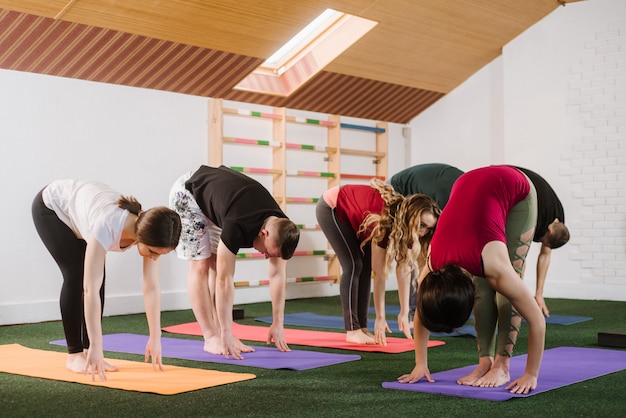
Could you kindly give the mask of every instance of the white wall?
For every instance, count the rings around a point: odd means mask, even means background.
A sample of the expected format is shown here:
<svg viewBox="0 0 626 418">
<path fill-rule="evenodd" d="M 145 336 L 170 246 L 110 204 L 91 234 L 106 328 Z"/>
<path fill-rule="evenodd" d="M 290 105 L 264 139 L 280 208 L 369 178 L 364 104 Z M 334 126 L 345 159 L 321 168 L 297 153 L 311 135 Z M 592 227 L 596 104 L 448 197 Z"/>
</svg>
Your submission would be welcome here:
<svg viewBox="0 0 626 418">
<path fill-rule="evenodd" d="M 199 97 L 4 70 L 0 70 L 0 125 L 2 129 L 0 164 L 4 202 L 0 210 L 0 225 L 4 238 L 0 243 L 0 325 L 60 319 L 58 300 L 61 284 L 61 275 L 55 263 L 41 242 L 33 225 L 30 210 L 33 197 L 49 181 L 60 178 L 77 178 L 103 181 L 122 193 L 133 195 L 147 208 L 158 205 L 167 205 L 167 196 L 172 183 L 177 177 L 207 161 L 209 129 L 208 107 L 209 99 Z M 144 312 L 140 286 L 141 260 L 134 248 L 125 253 L 110 253 L 107 257 L 107 282 L 105 315 Z M 162 310 L 189 309 L 189 304 L 185 286 L 187 266 L 172 253 L 161 258 Z M 390 128 L 390 172 L 404 168 L 404 141 L 400 126 L 392 124 Z M 287 286 L 287 298 L 305 297 L 338 293 L 337 285 L 296 284 Z M 269 300 L 267 287 L 237 289 L 235 303 Z M 238 267 L 239 280 L 247 280 L 245 267 Z M 245 126 L 251 122 L 241 119 L 240 123 Z"/>
<path fill-rule="evenodd" d="M 626 3 L 622 0 L 589 0 L 560 7 L 503 48 L 503 54 L 410 123 L 414 140 L 411 162 L 443 161 L 467 170 L 485 165 L 503 163 L 525 166 L 543 175 L 555 189 L 564 205 L 572 239 L 566 246 L 554 251 L 545 290 L 546 297 L 619 300 L 626 301 L 626 132 Z M 534 245 L 529 256 L 525 281 L 534 289 L 538 245 Z"/>
<path fill-rule="evenodd" d="M 412 134 L 411 150 L 412 164 L 439 162 L 451 164 L 463 170 L 489 164 L 493 161 L 492 154 L 496 148 L 492 143 L 492 138 L 497 138 L 499 132 L 493 133 L 495 121 L 501 120 L 502 110 L 501 87 L 498 83 L 501 77 L 501 57 L 476 73 L 464 83 L 441 99 L 421 114 L 410 123 Z"/>
<path fill-rule="evenodd" d="M 58 298 L 62 278 L 58 268 L 38 237 L 31 218 L 31 202 L 36 193 L 51 180 L 59 178 L 77 178 L 103 181 L 122 193 L 133 195 L 147 208 L 158 205 L 166 205 L 169 186 L 177 176 L 204 161 L 207 154 L 207 100 L 202 98 L 10 71 L 0 70 L 0 117 L 2 129 L 2 151 L 0 155 L 0 174 L 5 204 L 1 208 L 0 227 L 5 237 L 0 244 L 0 324 L 40 321 L 59 318 Z M 125 253 L 111 253 L 107 258 L 107 291 L 106 312 L 141 312 L 142 299 L 140 295 L 141 259 L 133 249 Z M 186 303 L 186 295 L 180 296 L 180 290 L 185 282 L 185 266 L 171 254 L 163 257 L 162 272 L 163 305 L 167 310 Z"/>
</svg>

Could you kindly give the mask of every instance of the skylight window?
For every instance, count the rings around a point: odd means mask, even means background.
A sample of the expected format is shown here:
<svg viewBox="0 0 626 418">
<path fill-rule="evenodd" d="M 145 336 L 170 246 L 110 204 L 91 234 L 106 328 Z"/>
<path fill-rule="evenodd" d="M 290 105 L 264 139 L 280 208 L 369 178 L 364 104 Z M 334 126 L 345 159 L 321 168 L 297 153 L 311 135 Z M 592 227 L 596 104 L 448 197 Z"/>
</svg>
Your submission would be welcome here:
<svg viewBox="0 0 626 418">
<path fill-rule="evenodd" d="M 272 55 L 262 64 L 238 84 L 235 89 L 287 97 L 378 24 L 376 22 L 333 10 L 327 9 Z"/>
<path fill-rule="evenodd" d="M 317 36 L 338 19 L 342 14 L 332 9 L 327 9 L 316 18 L 267 59 L 262 65 L 270 67 L 277 64 L 281 61 L 294 55 L 304 46 L 303 44 L 312 37 Z"/>
</svg>

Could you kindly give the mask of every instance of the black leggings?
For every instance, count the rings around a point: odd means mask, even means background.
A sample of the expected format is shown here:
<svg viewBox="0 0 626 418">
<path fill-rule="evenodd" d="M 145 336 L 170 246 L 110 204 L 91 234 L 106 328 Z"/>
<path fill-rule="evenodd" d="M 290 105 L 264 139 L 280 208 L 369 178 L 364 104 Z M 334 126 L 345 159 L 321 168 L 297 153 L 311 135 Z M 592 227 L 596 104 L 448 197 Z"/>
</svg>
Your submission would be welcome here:
<svg viewBox="0 0 626 418">
<path fill-rule="evenodd" d="M 84 319 L 83 292 L 84 263 L 86 247 L 85 240 L 77 238 L 70 228 L 57 217 L 56 213 L 45 206 L 42 197 L 42 192 L 39 192 L 33 200 L 32 209 L 32 215 L 35 227 L 41 239 L 61 270 L 63 281 L 60 298 L 60 304 L 63 326 L 69 354 L 82 352 L 90 346 Z M 104 309 L 104 271 L 103 274 L 103 283 L 100 289 L 101 308 Z"/>
</svg>

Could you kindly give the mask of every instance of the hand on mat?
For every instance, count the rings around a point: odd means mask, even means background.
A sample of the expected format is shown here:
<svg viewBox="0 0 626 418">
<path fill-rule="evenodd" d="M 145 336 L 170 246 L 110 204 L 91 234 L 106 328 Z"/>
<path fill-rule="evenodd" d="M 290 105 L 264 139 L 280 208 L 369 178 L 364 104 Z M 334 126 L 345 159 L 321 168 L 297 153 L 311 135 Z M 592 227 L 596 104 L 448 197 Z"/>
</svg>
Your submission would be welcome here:
<svg viewBox="0 0 626 418">
<path fill-rule="evenodd" d="M 152 362 L 153 368 L 155 372 L 159 370 L 164 371 L 164 368 L 162 362 L 162 350 L 160 338 L 152 338 L 151 336 L 146 345 L 145 352 L 145 362 L 148 362 L 152 357 Z M 156 369 L 158 364 L 158 370 Z"/>
<path fill-rule="evenodd" d="M 388 325 L 386 320 L 382 318 L 381 319 L 377 318 L 375 321 L 374 329 L 374 333 L 375 343 L 383 346 L 387 345 L 386 337 L 386 333 L 392 333 Z"/>
<path fill-rule="evenodd" d="M 287 352 L 291 351 L 287 344 L 285 339 L 283 327 L 277 326 L 273 322 L 269 329 L 267 340 L 267 344 L 274 342 L 277 349 L 282 352 Z"/>
<path fill-rule="evenodd" d="M 225 331 L 222 335 L 222 342 L 224 346 L 224 356 L 228 359 L 231 354 L 233 359 L 240 360 L 244 359 L 241 353 L 250 352 L 254 352 L 254 349 L 252 347 L 244 345 L 240 340 L 230 333 L 225 333 Z"/>
<path fill-rule="evenodd" d="M 510 390 L 510 393 L 519 394 L 528 394 L 532 390 L 536 388 L 537 384 L 537 378 L 532 376 L 525 373 L 523 376 L 515 380 L 507 385 L 506 390 Z"/>
<path fill-rule="evenodd" d="M 429 382 L 433 383 L 434 381 L 431 376 L 428 367 L 419 365 L 416 365 L 410 374 L 406 374 L 401 376 L 396 380 L 401 383 L 417 383 L 420 379 L 425 378 Z"/>
<path fill-rule="evenodd" d="M 543 297 L 536 294 L 535 299 L 539 307 L 542 311 L 545 317 L 549 317 L 550 315 L 549 309 L 548 308 Z"/>
<path fill-rule="evenodd" d="M 101 381 L 107 381 L 106 372 L 105 374 L 106 366 L 106 362 L 105 362 L 102 349 L 95 349 L 93 346 L 88 349 L 87 355 L 84 373 L 86 375 L 89 373 L 92 377 L 92 381 L 95 381 L 95 376 L 97 373 Z"/>
<path fill-rule="evenodd" d="M 410 340 L 414 340 L 413 339 L 411 332 L 412 328 L 410 324 L 409 323 L 408 316 L 406 315 L 398 315 L 398 327 L 400 331 L 404 333 L 405 337 Z"/>
</svg>

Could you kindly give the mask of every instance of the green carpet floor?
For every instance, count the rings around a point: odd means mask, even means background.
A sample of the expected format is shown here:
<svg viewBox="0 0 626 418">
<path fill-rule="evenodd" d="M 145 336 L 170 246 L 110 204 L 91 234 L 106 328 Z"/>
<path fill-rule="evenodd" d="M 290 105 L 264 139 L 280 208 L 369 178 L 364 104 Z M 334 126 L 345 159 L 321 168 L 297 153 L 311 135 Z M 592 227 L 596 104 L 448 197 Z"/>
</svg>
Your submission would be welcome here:
<svg viewBox="0 0 626 418">
<path fill-rule="evenodd" d="M 360 361 L 302 371 L 258 369 L 219 364 L 167 359 L 165 364 L 237 372 L 249 372 L 257 375 L 256 379 L 238 383 L 170 396 L 125 391 L 0 373 L 0 417 L 76 417 L 80 416 L 135 417 L 182 417 L 186 416 L 227 417 L 401 417 L 414 415 L 425 417 L 626 417 L 626 370 L 553 390 L 527 398 L 496 402 L 383 389 L 380 384 L 410 371 L 414 363 L 413 352 L 400 354 L 360 353 Z M 589 316 L 594 320 L 572 325 L 547 325 L 546 349 L 560 346 L 597 347 L 597 334 L 601 331 L 626 332 L 626 302 L 589 301 L 550 299 L 547 303 L 553 314 Z M 43 323 L 0 327 L 0 344 L 18 343 L 26 347 L 64 352 L 64 348 L 48 345 L 49 341 L 64 338 L 60 322 Z M 429 365 L 432 373 L 477 363 L 475 339 L 457 338 L 442 338 L 447 345 L 429 349 Z M 286 301 L 286 313 L 311 312 L 328 315 L 341 315 L 338 297 Z M 103 321 L 103 333 L 147 333 L 145 315 L 106 317 Z M 237 306 L 244 309 L 246 318 L 237 322 L 252 325 L 263 325 L 254 321 L 255 317 L 272 315 L 269 302 Z M 192 311 L 163 312 L 161 325 L 166 326 L 194 321 Z M 527 347 L 526 325 L 522 329 L 515 354 L 525 354 Z M 106 357 L 142 361 L 142 356 L 108 353 Z M 295 348 L 341 353 L 353 353 L 348 351 L 291 346 Z M 393 291 L 387 294 L 387 305 L 398 304 Z"/>
</svg>

